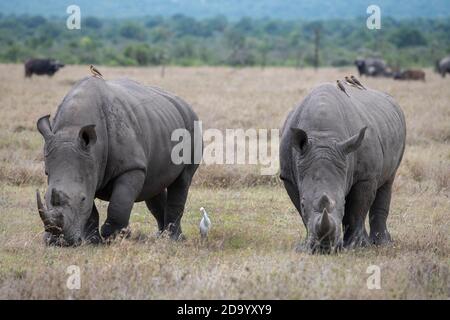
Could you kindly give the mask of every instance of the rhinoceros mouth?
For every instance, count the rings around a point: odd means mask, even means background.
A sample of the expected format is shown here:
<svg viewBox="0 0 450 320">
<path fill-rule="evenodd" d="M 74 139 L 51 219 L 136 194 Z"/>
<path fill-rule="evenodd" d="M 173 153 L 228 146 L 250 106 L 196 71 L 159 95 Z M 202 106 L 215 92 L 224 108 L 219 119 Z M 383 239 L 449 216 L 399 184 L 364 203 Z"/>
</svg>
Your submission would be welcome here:
<svg viewBox="0 0 450 320">
<path fill-rule="evenodd" d="M 83 231 L 79 233 L 71 233 L 67 234 L 60 225 L 63 224 L 62 214 L 53 209 L 46 208 L 42 201 L 39 190 L 36 190 L 36 196 L 38 212 L 44 226 L 44 242 L 48 245 L 67 247 L 73 247 L 82 245 L 87 243 L 98 244 L 103 242 L 98 233 L 98 228 L 85 233 Z"/>
<path fill-rule="evenodd" d="M 334 241 L 324 240 L 321 241 L 317 240 L 313 240 L 313 242 L 312 240 L 308 246 L 307 244 L 309 252 L 313 254 L 329 254 L 336 253 L 342 250 L 343 246 L 342 245 L 342 241 L 332 242 Z"/>
<path fill-rule="evenodd" d="M 339 239 L 338 232 L 334 218 L 330 215 L 326 209 L 324 209 L 320 217 L 316 221 L 313 227 L 312 231 L 309 235 L 306 245 L 310 253 L 317 254 L 329 254 L 339 252 L 342 248 L 342 241 Z"/>
</svg>

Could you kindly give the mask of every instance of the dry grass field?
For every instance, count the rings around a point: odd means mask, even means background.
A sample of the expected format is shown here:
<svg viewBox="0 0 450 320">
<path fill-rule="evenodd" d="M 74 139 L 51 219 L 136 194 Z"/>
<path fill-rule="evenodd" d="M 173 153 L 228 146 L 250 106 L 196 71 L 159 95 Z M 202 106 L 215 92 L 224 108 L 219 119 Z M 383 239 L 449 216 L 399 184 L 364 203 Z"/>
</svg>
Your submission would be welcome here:
<svg viewBox="0 0 450 320">
<path fill-rule="evenodd" d="M 43 142 L 35 127 L 37 117 L 49 113 L 54 114 L 58 105 L 75 81 L 90 74 L 87 66 L 67 66 L 53 77 L 35 77 L 25 80 L 22 65 L 0 65 L 0 299 L 124 299 L 348 299 L 450 299 L 450 78 L 442 79 L 428 69 L 426 82 L 396 82 L 390 79 L 362 79 L 367 86 L 392 94 L 405 112 L 408 133 L 406 153 L 396 180 L 388 225 L 395 242 L 388 246 L 345 251 L 335 255 L 311 255 L 296 252 L 294 248 L 305 237 L 305 228 L 277 177 L 260 176 L 256 166 L 201 166 L 191 189 L 182 223 L 187 240 L 179 243 L 155 237 L 156 223 L 143 204 L 135 204 L 131 219 L 132 237 L 106 246 L 83 246 L 75 248 L 45 247 L 41 239 L 43 228 L 36 209 L 34 189 L 45 189 L 42 150 Z M 100 68 L 106 79 L 128 77 L 142 83 L 160 86 L 179 95 L 192 104 L 206 128 L 279 128 L 291 108 L 305 97 L 310 89 L 322 82 L 334 80 L 356 72 L 353 68 L 341 69 L 300 70 L 276 68 L 168 68 L 163 79 L 158 68 Z M 213 225 L 207 244 L 199 242 L 198 225 L 201 205 L 209 211 Z M 81 290 L 69 290 L 66 286 L 66 267 L 77 264 L 81 271 Z M 368 290 L 367 283 L 369 265 L 378 265 L 381 271 L 381 289 Z M 98 206 L 104 220 L 107 203 L 99 201 Z"/>
</svg>

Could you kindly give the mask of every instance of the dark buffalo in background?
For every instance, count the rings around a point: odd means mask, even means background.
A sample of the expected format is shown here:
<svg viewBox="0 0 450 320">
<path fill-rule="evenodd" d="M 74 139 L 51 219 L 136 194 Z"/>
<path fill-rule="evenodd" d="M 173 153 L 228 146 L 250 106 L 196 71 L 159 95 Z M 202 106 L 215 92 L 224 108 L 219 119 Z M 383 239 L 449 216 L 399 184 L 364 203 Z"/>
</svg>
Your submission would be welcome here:
<svg viewBox="0 0 450 320">
<path fill-rule="evenodd" d="M 438 72 L 443 77 L 445 77 L 446 73 L 450 73 L 450 56 L 448 56 L 436 62 L 436 72 Z"/>
<path fill-rule="evenodd" d="M 25 64 L 25 77 L 30 77 L 34 74 L 39 75 L 45 75 L 52 76 L 61 68 L 65 65 L 57 60 L 53 59 L 29 59 Z"/>
<path fill-rule="evenodd" d="M 358 70 L 360 76 L 370 76 L 374 77 L 381 76 L 386 76 L 388 77 L 393 75 L 390 69 L 387 65 L 385 61 L 379 58 L 358 58 L 354 62 Z"/>
<path fill-rule="evenodd" d="M 399 72 L 395 72 L 394 75 L 393 74 L 395 80 L 420 80 L 425 81 L 425 72 L 421 70 L 413 69 L 410 69 Z"/>
</svg>

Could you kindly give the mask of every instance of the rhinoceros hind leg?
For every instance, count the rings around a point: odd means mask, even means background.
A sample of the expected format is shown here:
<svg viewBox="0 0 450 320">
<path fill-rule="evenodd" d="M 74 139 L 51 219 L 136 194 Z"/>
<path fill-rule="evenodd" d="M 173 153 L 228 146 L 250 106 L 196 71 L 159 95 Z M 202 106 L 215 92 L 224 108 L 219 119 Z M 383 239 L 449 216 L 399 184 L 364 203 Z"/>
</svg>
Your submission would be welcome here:
<svg viewBox="0 0 450 320">
<path fill-rule="evenodd" d="M 365 227 L 365 219 L 375 197 L 376 191 L 376 183 L 373 181 L 363 181 L 355 184 L 346 198 L 345 213 L 343 220 L 344 236 L 343 243 L 344 247 L 351 248 L 361 246 L 366 246 L 370 244 L 370 240 Z"/>
<path fill-rule="evenodd" d="M 184 210 L 187 197 L 193 174 L 194 174 L 198 166 L 188 165 L 178 177 L 167 189 L 167 201 L 165 213 L 164 225 L 164 229 L 168 231 L 170 236 L 174 240 L 180 240 L 184 239 L 181 228 L 181 220 Z"/>
<path fill-rule="evenodd" d="M 164 230 L 164 223 L 165 209 L 167 202 L 167 191 L 165 190 L 156 196 L 150 199 L 145 201 L 148 208 L 155 218 L 157 222 L 158 226 L 158 230 L 161 234 Z"/>
<path fill-rule="evenodd" d="M 390 235 L 388 231 L 386 222 L 388 217 L 391 198 L 393 180 L 386 183 L 377 190 L 376 197 L 370 209 L 369 217 L 370 231 L 370 239 L 372 243 L 376 245 L 380 245 L 388 243 L 392 241 Z"/>
</svg>

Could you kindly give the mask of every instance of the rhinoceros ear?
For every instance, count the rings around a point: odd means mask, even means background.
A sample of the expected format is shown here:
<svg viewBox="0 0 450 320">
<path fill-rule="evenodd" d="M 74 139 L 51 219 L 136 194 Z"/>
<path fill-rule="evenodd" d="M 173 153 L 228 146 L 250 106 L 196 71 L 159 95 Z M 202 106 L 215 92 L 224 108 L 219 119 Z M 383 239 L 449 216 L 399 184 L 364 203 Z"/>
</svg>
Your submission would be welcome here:
<svg viewBox="0 0 450 320">
<path fill-rule="evenodd" d="M 87 149 L 89 148 L 96 143 L 97 139 L 97 137 L 94 124 L 90 125 L 87 125 L 81 128 L 79 134 L 79 138 L 82 148 Z"/>
<path fill-rule="evenodd" d="M 50 115 L 46 115 L 38 119 L 37 124 L 37 128 L 38 130 L 44 138 L 46 140 L 53 135 L 50 124 L 49 119 Z"/>
<path fill-rule="evenodd" d="M 366 132 L 367 127 L 363 127 L 358 134 L 357 134 L 342 142 L 338 143 L 338 147 L 344 154 L 348 154 L 352 152 L 353 152 L 359 148 L 362 142 L 365 135 L 365 130 Z"/>
<path fill-rule="evenodd" d="M 305 131 L 301 129 L 292 127 L 290 128 L 291 132 L 291 143 L 293 147 L 294 148 L 299 152 L 301 153 L 305 151 L 308 143 L 308 137 Z"/>
</svg>

